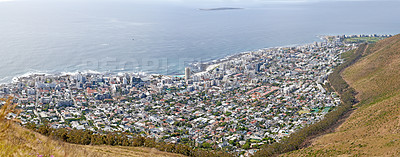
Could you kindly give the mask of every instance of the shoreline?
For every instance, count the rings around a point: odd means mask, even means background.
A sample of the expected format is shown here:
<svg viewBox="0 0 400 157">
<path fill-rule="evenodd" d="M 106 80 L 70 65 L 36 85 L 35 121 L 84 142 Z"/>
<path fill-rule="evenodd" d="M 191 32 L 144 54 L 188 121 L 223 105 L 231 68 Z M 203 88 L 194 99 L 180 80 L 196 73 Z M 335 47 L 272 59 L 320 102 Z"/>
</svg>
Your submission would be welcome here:
<svg viewBox="0 0 400 157">
<path fill-rule="evenodd" d="M 175 76 L 183 76 L 184 74 L 185 73 L 173 74 L 162 74 L 158 73 L 140 72 L 126 71 L 128 72 L 117 72 L 107 71 L 85 70 L 66 71 L 60 72 L 51 72 L 36 70 L 32 71 L 30 71 L 20 75 L 12 76 L 5 77 L 7 78 L 11 78 L 11 80 L 6 82 L 0 82 L 0 87 L 3 86 L 12 84 L 16 83 L 18 79 L 23 78 L 31 77 L 37 75 L 54 76 L 77 75 L 78 73 L 85 74 L 100 74 L 105 75 L 116 76 L 120 74 L 138 74 L 150 76 L 153 75 L 158 75 L 174 77 Z M 291 47 L 307 45 L 311 44 L 313 43 L 306 43 L 304 44 L 292 44 L 280 46 L 268 47 L 251 50 L 239 52 L 236 52 L 221 58 L 215 59 L 211 59 L 207 61 L 203 62 L 197 62 L 189 63 L 189 67 L 190 67 L 193 75 L 198 75 L 202 73 L 206 72 L 208 67 L 226 62 L 241 56 L 249 53 L 258 51 L 263 50 L 275 49 L 280 48 L 287 48 Z M 197 66 L 195 65 L 197 64 L 201 64 L 207 66 L 202 70 L 195 70 L 195 72 L 192 68 Z M 324 41 L 323 39 L 318 36 L 316 36 L 318 39 Z M 4 77 L 3 80 L 7 80 Z M 314 41 L 317 42 L 319 41 Z M 183 68 L 182 71 L 184 70 Z"/>
<path fill-rule="evenodd" d="M 253 52 L 270 50 L 288 48 L 300 46 L 305 46 L 320 43 L 328 42 L 330 37 L 339 37 L 343 38 L 363 36 L 383 36 L 387 37 L 393 35 L 380 35 L 372 34 L 368 35 L 363 34 L 359 35 L 316 35 L 319 41 L 316 40 L 312 43 L 296 44 L 292 44 L 280 46 L 268 47 L 251 50 L 247 51 L 239 52 L 234 53 L 221 58 L 215 59 L 210 59 L 209 61 L 201 62 L 197 62 L 189 63 L 189 66 L 193 75 L 199 75 L 206 72 L 211 70 L 216 67 L 220 64 Z M 13 77 L 10 81 L 6 82 L 0 82 L 0 87 L 13 84 L 19 81 L 18 79 L 30 77 L 37 75 L 54 76 L 77 75 L 78 73 L 85 74 L 99 74 L 103 75 L 116 76 L 126 74 L 150 76 L 153 75 L 158 75 L 170 77 L 183 76 L 185 73 L 173 74 L 166 74 L 143 72 L 144 71 L 136 72 L 130 71 L 122 72 L 114 71 L 116 72 L 110 71 L 106 71 L 84 70 L 77 70 L 73 72 L 69 71 L 65 72 L 66 71 L 60 72 L 50 72 L 35 70 L 35 72 L 27 72 L 23 74 L 15 76 L 9 76 L 2 79 L 3 81 L 7 78 Z M 212 66 L 215 67 L 208 68 Z"/>
<path fill-rule="evenodd" d="M 210 61 L 207 61 L 202 63 L 200 62 L 190 63 L 190 66 L 198 67 L 199 66 L 204 65 L 203 70 L 193 72 L 193 75 L 206 72 L 214 68 L 208 68 L 211 66 L 216 66 L 220 65 L 220 64 L 231 60 L 242 56 L 250 53 L 260 51 L 264 51 L 278 49 L 288 48 L 300 46 L 306 46 L 311 45 L 315 43 L 320 43 L 327 42 L 326 37 L 329 35 L 322 36 L 322 37 L 318 35 L 316 36 L 319 40 L 320 38 L 320 41 L 315 41 L 312 43 L 297 44 L 293 44 L 281 46 L 269 47 L 263 48 L 247 51 L 239 52 L 219 59 L 215 59 Z M 194 64 L 201 64 L 199 65 L 192 65 Z"/>
<path fill-rule="evenodd" d="M 64 76 L 69 75 L 74 76 L 80 73 L 83 74 L 96 74 L 112 76 L 117 76 L 122 74 L 143 75 L 145 76 L 158 75 L 170 77 L 184 76 L 184 73 L 178 74 L 164 74 L 144 72 L 118 72 L 106 71 L 100 72 L 102 71 L 88 70 L 77 70 L 73 72 L 69 71 L 65 72 L 50 72 L 35 70 L 35 72 L 27 72 L 23 74 L 15 76 L 10 76 L 7 78 L 12 77 L 11 81 L 9 82 L 2 82 L 0 83 L 0 87 L 10 85 L 18 82 L 19 79 L 26 78 L 34 76 L 38 76 L 42 75 L 47 76 Z M 191 68 L 193 76 L 194 75 L 198 75 L 206 72 L 210 70 L 212 70 L 208 68 L 212 66 L 217 66 L 220 64 L 250 53 L 263 50 L 269 50 L 283 48 L 287 48 L 299 46 L 304 46 L 312 44 L 313 43 L 307 43 L 303 44 L 293 44 L 281 46 L 269 47 L 234 53 L 218 59 L 210 59 L 210 61 L 202 62 L 194 62 L 189 64 L 189 68 L 197 67 L 196 63 L 197 64 L 205 65 L 205 69 L 198 71 L 199 70 L 194 71 Z M 318 39 L 322 40 L 322 38 Z"/>
</svg>

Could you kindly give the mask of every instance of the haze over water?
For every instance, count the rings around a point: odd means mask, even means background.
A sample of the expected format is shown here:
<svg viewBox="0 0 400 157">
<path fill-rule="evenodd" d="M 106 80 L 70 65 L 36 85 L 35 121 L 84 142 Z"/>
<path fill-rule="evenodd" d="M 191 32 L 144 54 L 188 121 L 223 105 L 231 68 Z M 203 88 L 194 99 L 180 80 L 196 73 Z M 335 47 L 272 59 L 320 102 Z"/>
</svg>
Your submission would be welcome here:
<svg viewBox="0 0 400 157">
<path fill-rule="evenodd" d="M 183 73 L 184 64 L 195 61 L 208 61 L 245 51 L 255 50 L 263 48 L 289 45 L 310 43 L 321 40 L 316 35 L 369 34 L 399 34 L 400 23 L 398 19 L 400 2 L 396 1 L 300 1 L 271 2 L 267 0 L 263 1 L 242 2 L 214 1 L 201 2 L 172 0 L 168 1 L 153 1 L 149 2 L 124 0 L 74 1 L 51 0 L 46 1 L 36 0 L 17 0 L 15 1 L 0 1 L 0 67 L 0 83 L 10 82 L 13 77 L 32 72 L 54 73 L 82 71 L 90 70 L 104 72 L 143 72 L 167 74 L 179 74 Z M 235 10 L 213 11 L 203 11 L 198 8 L 216 8 L 218 7 L 240 7 L 245 9 Z"/>
</svg>

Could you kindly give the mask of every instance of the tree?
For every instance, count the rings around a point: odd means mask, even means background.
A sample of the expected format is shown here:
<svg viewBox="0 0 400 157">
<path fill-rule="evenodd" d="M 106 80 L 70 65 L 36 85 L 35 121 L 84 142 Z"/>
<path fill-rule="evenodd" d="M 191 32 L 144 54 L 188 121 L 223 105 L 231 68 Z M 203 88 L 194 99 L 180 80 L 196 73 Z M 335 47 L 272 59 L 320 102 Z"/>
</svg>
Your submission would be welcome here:
<svg viewBox="0 0 400 157">
<path fill-rule="evenodd" d="M 246 142 L 242 147 L 242 148 L 248 150 L 246 149 L 250 149 L 250 143 Z"/>
<path fill-rule="evenodd" d="M 202 148 L 211 148 L 211 144 L 206 142 L 202 143 Z"/>
</svg>

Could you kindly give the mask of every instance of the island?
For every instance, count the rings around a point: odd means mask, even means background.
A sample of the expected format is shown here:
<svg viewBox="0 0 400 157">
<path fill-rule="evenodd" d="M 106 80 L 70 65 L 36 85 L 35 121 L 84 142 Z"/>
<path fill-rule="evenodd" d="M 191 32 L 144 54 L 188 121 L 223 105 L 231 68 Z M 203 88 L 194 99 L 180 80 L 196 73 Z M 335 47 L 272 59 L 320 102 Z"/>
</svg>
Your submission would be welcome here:
<svg viewBox="0 0 400 157">
<path fill-rule="evenodd" d="M 200 8 L 199 10 L 208 11 L 212 11 L 227 10 L 234 10 L 243 9 L 245 8 L 240 8 L 226 7 L 221 7 L 219 8 Z"/>
</svg>

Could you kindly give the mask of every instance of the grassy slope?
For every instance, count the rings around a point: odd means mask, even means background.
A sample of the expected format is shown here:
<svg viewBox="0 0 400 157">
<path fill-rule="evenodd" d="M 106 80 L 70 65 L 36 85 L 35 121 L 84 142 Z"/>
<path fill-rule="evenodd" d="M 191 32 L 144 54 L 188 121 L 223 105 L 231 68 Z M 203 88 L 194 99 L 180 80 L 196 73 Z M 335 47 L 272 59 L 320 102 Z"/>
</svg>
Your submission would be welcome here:
<svg viewBox="0 0 400 157">
<path fill-rule="evenodd" d="M 38 133 L 29 130 L 17 125 L 3 121 L 0 121 L 0 156 L 36 156 L 40 155 L 47 156 L 65 156 L 80 157 L 84 156 L 90 157 L 90 156 L 94 157 L 111 156 L 120 156 L 149 157 L 184 156 L 181 155 L 159 151 L 155 149 L 139 147 L 129 147 L 107 146 L 89 146 L 71 144 L 51 139 Z"/>
<path fill-rule="evenodd" d="M 134 157 L 184 157 L 184 155 L 171 153 L 160 151 L 154 148 L 138 147 L 118 146 L 110 146 L 104 145 L 100 146 L 96 146 L 84 145 L 86 146 L 81 146 L 81 147 L 90 151 L 98 152 L 105 155 L 106 156 L 119 156 L 123 157 L 127 156 Z"/>
<path fill-rule="evenodd" d="M 357 105 L 358 109 L 340 126 L 332 133 L 314 139 L 310 147 L 289 153 L 284 155 L 293 156 L 307 156 L 311 155 L 324 156 L 355 156 L 359 155 L 366 156 L 400 156 L 400 34 L 391 38 L 386 39 L 368 47 L 370 54 L 364 57 L 356 63 L 345 70 L 342 75 L 347 82 L 360 93 L 356 96 L 361 102 Z"/>
</svg>

